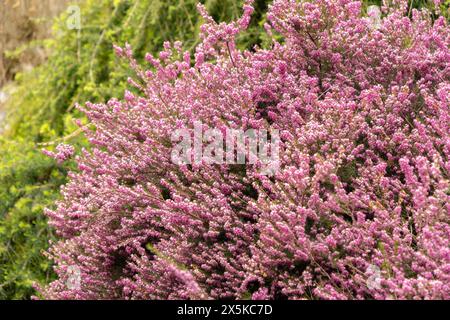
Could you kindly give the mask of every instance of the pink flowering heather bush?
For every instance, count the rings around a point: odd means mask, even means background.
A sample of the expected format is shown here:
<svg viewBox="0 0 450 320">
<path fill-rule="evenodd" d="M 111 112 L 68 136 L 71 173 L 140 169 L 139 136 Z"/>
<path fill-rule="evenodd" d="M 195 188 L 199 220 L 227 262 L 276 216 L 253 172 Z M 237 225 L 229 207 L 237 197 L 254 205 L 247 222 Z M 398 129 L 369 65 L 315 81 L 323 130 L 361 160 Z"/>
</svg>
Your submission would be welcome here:
<svg viewBox="0 0 450 320">
<path fill-rule="evenodd" d="M 206 22 L 201 29 L 203 42 L 198 46 L 193 62 L 178 42 L 167 46 L 158 58 L 147 56 L 150 67 L 146 70 L 134 62 L 130 48 L 115 48 L 118 54 L 130 60 L 139 78 L 130 81 L 141 93 L 126 92 L 124 101 L 113 99 L 106 104 L 87 104 L 83 109 L 96 130 L 85 130 L 93 148 L 77 157 L 79 170 L 70 174 L 71 182 L 62 189 L 63 199 L 48 216 L 62 239 L 51 248 L 50 254 L 55 261 L 59 279 L 40 291 L 46 299 L 419 299 L 450 299 L 450 109 L 450 30 L 444 18 L 432 20 L 429 12 L 413 10 L 409 16 L 405 1 L 391 1 L 381 9 L 383 16 L 378 26 L 363 12 L 359 0 L 321 0 L 313 1 L 275 0 L 269 9 L 267 33 L 280 35 L 270 49 L 240 52 L 235 45 L 235 38 L 248 24 L 252 11 L 251 0 L 245 5 L 243 17 L 237 22 L 217 24 L 199 7 Z M 171 162 L 171 133 L 178 128 L 192 128 L 196 120 L 211 128 L 279 129 L 281 138 L 280 170 L 273 176 L 262 176 L 256 165 L 176 165 Z M 82 280 L 79 287 L 67 286 L 74 267 L 78 269 Z M 72 151 L 64 147 L 62 159 Z"/>
<path fill-rule="evenodd" d="M 64 144 L 59 144 L 56 148 L 57 153 L 55 153 L 51 151 L 46 150 L 46 149 L 42 150 L 44 154 L 55 159 L 60 165 L 72 157 L 75 151 L 73 146 Z"/>
</svg>

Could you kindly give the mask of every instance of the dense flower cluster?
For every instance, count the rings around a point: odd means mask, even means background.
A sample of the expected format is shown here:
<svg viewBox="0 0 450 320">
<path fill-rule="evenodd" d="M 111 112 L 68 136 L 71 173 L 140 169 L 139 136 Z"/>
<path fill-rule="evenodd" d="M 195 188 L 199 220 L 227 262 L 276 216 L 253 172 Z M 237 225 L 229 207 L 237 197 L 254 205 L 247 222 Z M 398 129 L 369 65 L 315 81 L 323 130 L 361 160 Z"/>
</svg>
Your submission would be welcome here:
<svg viewBox="0 0 450 320">
<path fill-rule="evenodd" d="M 131 47 L 115 48 L 118 54 L 129 59 L 139 78 L 130 81 L 142 94 L 126 92 L 124 101 L 113 99 L 106 104 L 88 104 L 82 108 L 97 129 L 85 131 L 93 147 L 78 157 L 79 171 L 70 174 L 71 182 L 62 189 L 64 198 L 48 216 L 62 239 L 51 248 L 59 279 L 41 290 L 45 298 L 96 299 L 213 299 L 236 298 L 271 299 L 361 299 L 450 298 L 450 93 L 450 30 L 444 18 L 432 20 L 428 12 L 412 10 L 409 17 L 405 1 L 391 1 L 380 9 L 383 15 L 378 27 L 362 11 L 359 0 L 319 0 L 313 1 L 275 0 L 269 10 L 266 28 L 269 34 L 282 34 L 283 42 L 274 41 L 271 49 L 240 52 L 235 45 L 235 38 L 249 23 L 252 1 L 248 1 L 242 18 L 236 22 L 217 24 L 199 7 L 207 23 L 202 27 L 202 40 L 192 62 L 179 43 L 168 44 L 158 58 L 146 56 L 151 68 L 144 70 L 133 60 Z M 228 128 L 278 129 L 281 137 L 281 167 L 274 176 L 261 176 L 256 165 L 176 165 L 169 161 L 173 144 L 169 134 L 180 127 L 192 128 L 195 121 L 221 130 Z M 82 281 L 79 288 L 68 287 L 69 268 L 78 267 Z"/>
<path fill-rule="evenodd" d="M 66 161 L 72 157 L 75 151 L 74 147 L 70 145 L 64 144 L 58 144 L 56 148 L 56 153 L 53 152 L 45 149 L 43 151 L 44 154 L 52 158 L 53 158 L 60 164 Z"/>
</svg>

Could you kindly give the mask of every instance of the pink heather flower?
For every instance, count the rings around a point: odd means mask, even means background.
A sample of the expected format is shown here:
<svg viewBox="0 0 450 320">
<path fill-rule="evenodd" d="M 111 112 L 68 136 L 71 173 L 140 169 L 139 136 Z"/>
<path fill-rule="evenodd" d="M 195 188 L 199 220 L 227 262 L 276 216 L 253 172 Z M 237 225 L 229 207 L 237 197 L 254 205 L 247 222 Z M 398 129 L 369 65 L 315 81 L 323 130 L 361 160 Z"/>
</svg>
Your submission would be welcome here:
<svg viewBox="0 0 450 320">
<path fill-rule="evenodd" d="M 124 101 L 114 99 L 106 104 L 87 104 L 79 109 L 85 113 L 96 130 L 85 130 L 92 147 L 77 158 L 78 171 L 70 173 L 68 184 L 62 188 L 62 200 L 45 213 L 61 239 L 49 249 L 59 278 L 40 291 L 47 299 L 306 299 L 450 299 L 450 183 L 449 179 L 450 163 L 450 31 L 446 19 L 431 20 L 425 12 L 413 10 L 412 19 L 406 16 L 408 2 L 404 0 L 387 1 L 377 29 L 370 24 L 358 0 L 315 0 L 305 1 L 275 0 L 269 8 L 267 28 L 269 37 L 278 32 L 284 42 L 274 40 L 269 50 L 239 51 L 235 38 L 248 23 L 251 1 L 247 2 L 241 20 L 218 24 L 199 6 L 205 22 L 201 29 L 201 42 L 195 53 L 195 66 L 191 67 L 189 54 L 181 54 L 181 44 L 166 44 L 160 60 L 148 54 L 149 70 L 137 64 L 128 45 L 122 52 L 140 79 L 129 83 L 141 92 L 135 95 L 126 91 Z M 181 128 L 192 128 L 196 122 L 223 131 L 227 128 L 278 129 L 281 138 L 279 171 L 272 177 L 263 176 L 256 165 L 209 165 L 185 166 L 171 163 L 172 132 Z M 67 286 L 70 267 L 76 267 L 82 276 L 78 290 Z M 71 156 L 74 150 L 64 145 L 57 147 L 57 153 L 45 151 L 60 161 Z M 184 56 L 180 61 L 165 60 L 169 57 Z"/>
<path fill-rule="evenodd" d="M 248 28 L 250 21 L 251 17 L 252 13 L 253 15 L 254 9 L 252 5 L 254 1 L 255 0 L 247 0 L 246 3 L 243 8 L 243 14 L 241 18 L 239 19 L 238 23 L 241 30 L 245 30 Z"/>
<path fill-rule="evenodd" d="M 113 47 L 117 56 L 120 57 L 122 57 L 124 53 L 122 48 L 116 45 L 113 45 Z"/>
<path fill-rule="evenodd" d="M 126 90 L 124 95 L 124 99 L 129 102 L 131 102 L 135 100 L 135 97 L 130 91 Z"/>
<path fill-rule="evenodd" d="M 73 146 L 65 144 L 59 144 L 56 148 L 56 153 L 43 149 L 43 153 L 55 159 L 60 164 L 66 161 L 72 157 L 75 151 Z"/>
</svg>

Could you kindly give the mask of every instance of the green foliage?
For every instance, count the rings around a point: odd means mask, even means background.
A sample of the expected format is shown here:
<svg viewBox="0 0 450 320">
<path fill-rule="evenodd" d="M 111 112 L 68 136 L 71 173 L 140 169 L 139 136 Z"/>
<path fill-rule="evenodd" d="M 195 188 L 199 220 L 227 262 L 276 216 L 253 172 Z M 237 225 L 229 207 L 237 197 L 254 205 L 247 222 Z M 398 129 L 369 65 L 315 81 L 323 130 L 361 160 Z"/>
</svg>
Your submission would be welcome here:
<svg viewBox="0 0 450 320">
<path fill-rule="evenodd" d="M 49 262 L 42 255 L 41 250 L 47 247 L 49 239 L 53 238 L 52 232 L 47 225 L 43 212 L 43 208 L 51 204 L 58 196 L 58 187 L 65 182 L 66 170 L 55 165 L 54 161 L 45 158 L 35 151 L 33 146 L 24 142 L 14 142 L 0 139 L 0 147 L 2 158 L 0 164 L 0 214 L 2 218 L 0 222 L 0 298 L 11 298 L 18 299 L 29 296 L 32 292 L 32 285 L 34 281 L 47 281 L 51 279 L 52 273 Z"/>
</svg>

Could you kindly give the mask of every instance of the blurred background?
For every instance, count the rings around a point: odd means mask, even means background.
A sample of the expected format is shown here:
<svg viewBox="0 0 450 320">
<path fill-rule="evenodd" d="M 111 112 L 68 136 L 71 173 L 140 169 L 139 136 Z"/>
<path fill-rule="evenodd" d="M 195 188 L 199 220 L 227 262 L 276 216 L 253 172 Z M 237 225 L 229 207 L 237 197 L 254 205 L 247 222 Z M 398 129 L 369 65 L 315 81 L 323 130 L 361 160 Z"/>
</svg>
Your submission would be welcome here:
<svg viewBox="0 0 450 320">
<path fill-rule="evenodd" d="M 0 85 L 2 86 L 8 81 L 12 80 L 18 72 L 28 71 L 35 65 L 41 63 L 45 60 L 45 53 L 43 46 L 39 45 L 38 41 L 51 36 L 52 19 L 67 8 L 68 0 L 3 0 L 0 4 L 1 19 L 0 28 L 0 47 L 1 51 L 0 64 Z"/>
<path fill-rule="evenodd" d="M 2 0 L 0 3 L 0 74 L 0 121 L 3 121 L 5 117 L 5 112 L 1 106 L 5 103 L 8 95 L 7 91 L 1 89 L 13 80 L 17 73 L 30 71 L 33 67 L 45 61 L 46 55 L 45 47 L 41 41 L 51 36 L 51 29 L 54 17 L 67 8 L 67 4 L 70 0 Z"/>
</svg>

